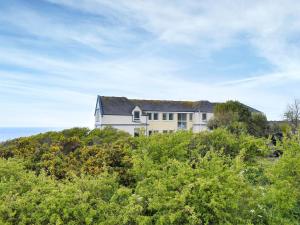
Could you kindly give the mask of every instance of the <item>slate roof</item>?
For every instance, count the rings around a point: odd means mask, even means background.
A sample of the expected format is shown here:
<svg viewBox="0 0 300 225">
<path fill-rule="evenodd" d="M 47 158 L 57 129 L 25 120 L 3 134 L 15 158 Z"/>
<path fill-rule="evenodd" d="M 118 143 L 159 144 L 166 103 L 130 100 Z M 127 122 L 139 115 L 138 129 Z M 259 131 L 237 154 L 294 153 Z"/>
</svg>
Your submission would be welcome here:
<svg viewBox="0 0 300 225">
<path fill-rule="evenodd" d="M 125 97 L 118 97 L 98 96 L 98 101 L 100 101 L 101 109 L 101 113 L 104 115 L 132 115 L 132 111 L 136 106 L 140 107 L 142 111 L 146 111 L 169 112 L 194 112 L 199 111 L 212 113 L 214 106 L 218 103 L 214 103 L 207 101 L 182 101 L 160 100 L 147 100 L 133 99 L 129 99 Z M 252 112 L 258 111 L 250 107 L 249 108 Z"/>
<path fill-rule="evenodd" d="M 256 113 L 262 113 L 262 112 L 247 105 L 243 104 L 244 106 L 249 107 L 247 108 L 251 111 L 249 112 Z"/>
</svg>

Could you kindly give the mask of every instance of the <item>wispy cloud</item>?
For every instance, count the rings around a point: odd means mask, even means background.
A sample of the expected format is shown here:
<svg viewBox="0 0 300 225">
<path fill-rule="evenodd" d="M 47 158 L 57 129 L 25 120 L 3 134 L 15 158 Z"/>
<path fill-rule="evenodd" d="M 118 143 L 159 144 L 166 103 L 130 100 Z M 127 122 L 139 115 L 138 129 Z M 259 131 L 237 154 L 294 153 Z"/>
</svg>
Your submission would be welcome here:
<svg viewBox="0 0 300 225">
<path fill-rule="evenodd" d="M 15 0 L 10 4 L 3 2 L 0 11 L 0 62 L 0 102 L 6 110 L 0 113 L 0 126 L 18 125 L 73 126 L 77 124 L 92 126 L 92 113 L 96 94 L 125 96 L 139 98 L 190 99 L 207 99 L 213 101 L 224 101 L 230 99 L 236 99 L 266 112 L 270 119 L 279 119 L 287 102 L 297 95 L 300 78 L 300 49 L 299 45 L 300 23 L 300 3 L 292 0 L 236 1 L 222 0 L 214 2 L 208 1 L 149 1 L 65 0 L 31 1 L 25 2 Z M 271 69 L 262 68 L 259 72 L 249 69 L 243 71 L 243 66 L 236 63 L 219 63 L 228 69 L 217 70 L 216 58 L 223 60 L 230 56 L 227 51 L 242 44 L 252 51 L 255 58 L 249 56 L 242 62 L 260 66 L 259 60 L 265 60 Z M 24 118 L 17 118 L 17 107 L 16 103 L 25 110 Z M 249 53 L 241 46 L 239 57 Z M 232 61 L 241 60 L 233 57 Z"/>
<path fill-rule="evenodd" d="M 189 1 L 188 3 L 175 1 L 170 2 L 160 1 L 116 1 L 118 2 L 93 0 L 79 2 L 75 0 L 48 0 L 51 2 L 80 10 L 86 11 L 98 15 L 104 15 L 106 9 L 118 18 L 125 18 L 124 26 L 137 26 L 153 34 L 159 40 L 172 43 L 191 45 L 196 49 L 201 49 L 207 54 L 211 51 L 228 46 L 233 45 L 241 39 L 256 49 L 257 54 L 267 59 L 275 68 L 282 69 L 298 69 L 297 65 L 300 59 L 299 51 L 300 17 L 299 13 L 300 7 L 300 3 L 293 0 L 281 1 L 283 0 L 272 1 L 268 0 L 260 1 L 232 1 L 224 0 L 215 2 L 205 1 Z"/>
</svg>

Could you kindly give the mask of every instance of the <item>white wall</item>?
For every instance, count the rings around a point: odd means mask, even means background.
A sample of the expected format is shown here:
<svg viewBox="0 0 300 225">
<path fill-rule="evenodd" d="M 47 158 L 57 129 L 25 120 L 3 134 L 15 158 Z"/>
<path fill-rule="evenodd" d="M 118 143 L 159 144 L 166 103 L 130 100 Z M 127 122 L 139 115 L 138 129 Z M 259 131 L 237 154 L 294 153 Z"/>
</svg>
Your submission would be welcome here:
<svg viewBox="0 0 300 225">
<path fill-rule="evenodd" d="M 102 115 L 104 116 L 99 115 L 99 122 L 95 122 L 95 128 L 103 128 L 107 126 L 111 126 L 112 127 L 129 133 L 133 135 L 136 128 L 140 128 L 146 132 L 146 135 L 149 130 L 157 130 L 161 132 L 164 130 L 172 130 L 177 131 L 177 115 L 178 114 L 174 113 L 174 121 L 162 121 L 162 114 L 160 111 L 158 121 L 153 121 L 155 120 L 148 121 L 146 116 L 141 115 L 140 121 L 133 121 L 133 115 L 126 116 L 122 115 Z M 199 132 L 203 131 L 208 130 L 207 125 L 208 121 L 213 117 L 213 113 L 207 113 L 207 120 L 203 121 L 202 118 L 202 113 L 196 112 L 193 117 L 193 122 L 188 122 L 188 129 L 192 129 L 194 133 L 195 132 Z M 147 123 L 149 125 L 147 128 Z M 97 112 L 96 115 L 97 117 Z"/>
<path fill-rule="evenodd" d="M 193 132 L 199 132 L 208 130 L 208 129 L 207 125 L 209 120 L 213 118 L 213 113 L 206 113 L 207 118 L 206 120 L 202 120 L 202 114 L 206 112 L 196 112 L 194 117 Z"/>
<path fill-rule="evenodd" d="M 110 126 L 117 129 L 130 133 L 132 135 L 134 135 L 134 131 L 137 127 L 146 131 L 146 125 L 147 117 L 145 116 L 141 116 L 140 121 L 133 121 L 133 116 L 112 115 L 104 115 L 99 117 L 101 117 L 100 121 L 102 122 L 96 122 L 95 125 L 96 128 L 102 128 Z"/>
<path fill-rule="evenodd" d="M 141 126 L 135 125 L 137 126 L 132 126 L 126 125 L 128 126 L 113 125 L 109 126 L 103 125 L 99 127 L 97 128 L 99 128 L 112 127 L 119 130 L 124 131 L 128 133 L 133 136 L 136 128 L 138 128 L 145 131 L 145 126 Z"/>
<path fill-rule="evenodd" d="M 140 121 L 138 122 L 133 121 L 133 116 L 114 115 L 113 115 L 103 115 L 102 117 L 102 121 L 101 121 L 103 125 L 111 124 L 112 125 L 118 125 L 123 124 L 121 125 L 130 124 L 145 124 L 147 120 L 147 117 L 145 116 L 141 116 Z"/>
</svg>

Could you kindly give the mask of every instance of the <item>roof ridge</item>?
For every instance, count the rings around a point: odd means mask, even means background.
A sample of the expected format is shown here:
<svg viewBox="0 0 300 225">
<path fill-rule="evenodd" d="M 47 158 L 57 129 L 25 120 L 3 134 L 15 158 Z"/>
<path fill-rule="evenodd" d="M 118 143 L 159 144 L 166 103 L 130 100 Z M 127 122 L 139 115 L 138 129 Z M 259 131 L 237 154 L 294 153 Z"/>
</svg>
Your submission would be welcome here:
<svg viewBox="0 0 300 225">
<path fill-rule="evenodd" d="M 98 96 L 106 98 L 124 98 L 130 101 L 152 101 L 169 102 L 191 102 L 196 103 L 201 102 L 205 102 L 214 103 L 207 100 L 177 100 L 161 99 L 144 99 L 132 98 L 128 98 L 124 96 L 102 96 L 98 95 Z"/>
<path fill-rule="evenodd" d="M 158 99 L 129 99 L 127 100 L 140 101 L 160 101 L 175 102 L 197 102 L 199 101 L 184 100 L 168 100 L 160 99 L 162 100 Z"/>
</svg>

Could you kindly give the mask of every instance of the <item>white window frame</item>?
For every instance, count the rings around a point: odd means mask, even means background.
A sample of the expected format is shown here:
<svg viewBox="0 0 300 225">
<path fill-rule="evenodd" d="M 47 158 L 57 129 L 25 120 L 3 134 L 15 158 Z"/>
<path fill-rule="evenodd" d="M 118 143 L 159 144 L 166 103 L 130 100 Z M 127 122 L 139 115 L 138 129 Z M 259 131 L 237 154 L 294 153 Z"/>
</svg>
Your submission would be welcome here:
<svg viewBox="0 0 300 225">
<path fill-rule="evenodd" d="M 133 113 L 133 117 L 134 121 L 140 121 L 141 117 L 141 112 L 137 110 L 136 109 Z M 136 114 L 137 112 L 139 116 L 137 117 L 136 118 Z"/>
</svg>

